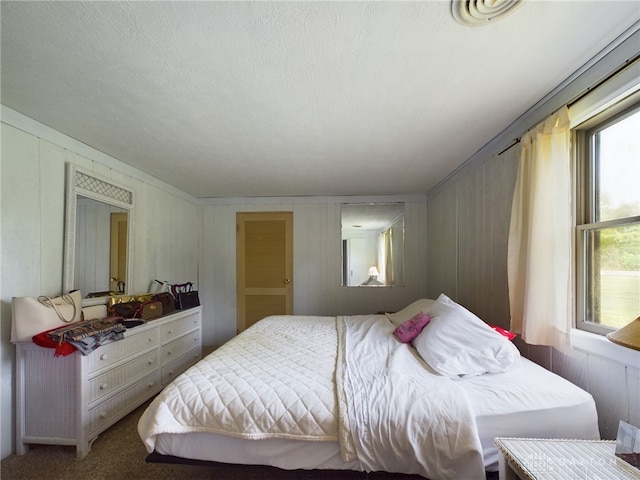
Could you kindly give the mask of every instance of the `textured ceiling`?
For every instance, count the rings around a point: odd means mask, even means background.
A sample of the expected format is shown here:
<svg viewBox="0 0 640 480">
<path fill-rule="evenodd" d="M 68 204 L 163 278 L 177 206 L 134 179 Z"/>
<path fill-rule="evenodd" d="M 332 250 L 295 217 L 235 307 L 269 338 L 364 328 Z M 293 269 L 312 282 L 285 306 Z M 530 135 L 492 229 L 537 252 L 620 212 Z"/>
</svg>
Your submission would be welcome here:
<svg viewBox="0 0 640 480">
<path fill-rule="evenodd" d="M 527 1 L 511 15 L 482 27 L 466 27 L 453 20 L 449 1 L 395 2 L 1 2 L 2 104 L 198 197 L 414 194 L 428 191 L 640 18 L 640 2 L 594 1 Z"/>
</svg>

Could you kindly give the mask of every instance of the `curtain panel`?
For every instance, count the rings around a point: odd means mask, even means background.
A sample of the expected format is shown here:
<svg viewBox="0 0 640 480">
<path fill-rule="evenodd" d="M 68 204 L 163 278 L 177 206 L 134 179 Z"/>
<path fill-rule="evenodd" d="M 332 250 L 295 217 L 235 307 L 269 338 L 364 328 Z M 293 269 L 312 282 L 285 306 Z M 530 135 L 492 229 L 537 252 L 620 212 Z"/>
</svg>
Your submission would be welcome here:
<svg viewBox="0 0 640 480">
<path fill-rule="evenodd" d="M 564 108 L 525 134 L 521 140 L 521 157 L 513 199 L 508 244 L 508 279 L 511 321 L 511 330 L 522 335 L 522 339 L 529 344 L 548 345 L 566 353 L 571 353 L 570 334 L 573 315 L 571 282 L 572 276 L 572 227 L 570 128 L 568 109 Z"/>
</svg>

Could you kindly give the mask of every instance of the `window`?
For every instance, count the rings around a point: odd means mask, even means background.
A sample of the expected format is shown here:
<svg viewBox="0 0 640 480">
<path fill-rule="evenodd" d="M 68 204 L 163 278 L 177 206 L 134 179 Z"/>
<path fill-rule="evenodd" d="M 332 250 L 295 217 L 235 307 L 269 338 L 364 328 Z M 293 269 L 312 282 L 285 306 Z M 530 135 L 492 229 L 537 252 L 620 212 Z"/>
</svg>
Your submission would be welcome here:
<svg viewBox="0 0 640 480">
<path fill-rule="evenodd" d="M 640 315 L 640 103 L 637 98 L 628 98 L 585 122 L 574 130 L 577 180 L 576 188 L 577 208 L 576 245 L 577 327 L 597 333 L 603 334 L 626 325 Z"/>
</svg>

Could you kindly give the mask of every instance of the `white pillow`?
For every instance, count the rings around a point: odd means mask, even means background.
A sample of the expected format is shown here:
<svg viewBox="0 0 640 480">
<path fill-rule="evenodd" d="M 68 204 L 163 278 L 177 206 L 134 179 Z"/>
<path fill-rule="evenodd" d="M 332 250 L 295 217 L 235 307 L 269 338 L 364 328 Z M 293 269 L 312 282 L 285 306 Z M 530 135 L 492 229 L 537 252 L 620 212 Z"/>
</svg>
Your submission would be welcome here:
<svg viewBox="0 0 640 480">
<path fill-rule="evenodd" d="M 516 347 L 509 341 L 472 313 L 443 294 L 438 299 L 427 313 L 433 319 L 412 342 L 417 351 L 427 364 L 437 372 L 453 379 L 457 379 L 489 373 L 497 373 L 506 371 L 513 365 L 520 362 L 520 354 Z"/>
<path fill-rule="evenodd" d="M 401 325 L 415 316 L 420 313 L 426 314 L 435 302 L 435 300 L 429 299 L 421 299 L 412 303 L 400 311 L 395 313 L 384 313 L 387 317 L 396 327 Z"/>
</svg>

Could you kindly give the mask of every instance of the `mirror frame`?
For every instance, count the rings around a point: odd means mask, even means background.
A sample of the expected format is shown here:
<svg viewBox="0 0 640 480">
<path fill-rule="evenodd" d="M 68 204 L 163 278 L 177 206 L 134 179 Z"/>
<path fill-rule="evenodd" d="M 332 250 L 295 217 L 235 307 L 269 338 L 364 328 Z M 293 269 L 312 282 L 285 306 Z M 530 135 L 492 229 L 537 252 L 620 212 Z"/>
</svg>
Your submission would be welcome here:
<svg viewBox="0 0 640 480">
<path fill-rule="evenodd" d="M 67 163 L 66 174 L 65 221 L 64 230 L 63 275 L 63 292 L 74 290 L 76 225 L 77 199 L 79 195 L 88 198 L 126 210 L 128 214 L 127 233 L 127 256 L 126 263 L 127 273 L 125 283 L 125 293 L 129 291 L 133 276 L 131 267 L 132 261 L 134 206 L 134 192 L 132 188 L 100 176 L 92 172 L 82 169 L 71 163 Z M 98 297 L 88 299 L 83 297 L 83 306 L 102 304 L 107 302 L 108 297 Z"/>
</svg>

